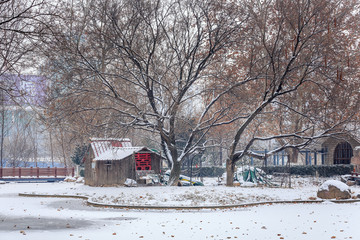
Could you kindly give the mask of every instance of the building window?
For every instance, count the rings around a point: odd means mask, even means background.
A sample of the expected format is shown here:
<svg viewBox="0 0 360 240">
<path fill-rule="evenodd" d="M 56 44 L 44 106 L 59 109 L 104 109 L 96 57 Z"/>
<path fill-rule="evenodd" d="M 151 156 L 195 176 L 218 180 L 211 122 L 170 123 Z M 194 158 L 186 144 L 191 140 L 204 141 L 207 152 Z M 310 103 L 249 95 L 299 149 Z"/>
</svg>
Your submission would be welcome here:
<svg viewBox="0 0 360 240">
<path fill-rule="evenodd" d="M 348 142 L 340 142 L 336 147 L 334 153 L 334 164 L 350 164 L 352 156 L 353 156 L 353 150 L 351 146 Z"/>
<path fill-rule="evenodd" d="M 112 162 L 113 161 L 107 161 L 106 160 L 105 165 L 107 171 L 111 170 Z"/>
</svg>

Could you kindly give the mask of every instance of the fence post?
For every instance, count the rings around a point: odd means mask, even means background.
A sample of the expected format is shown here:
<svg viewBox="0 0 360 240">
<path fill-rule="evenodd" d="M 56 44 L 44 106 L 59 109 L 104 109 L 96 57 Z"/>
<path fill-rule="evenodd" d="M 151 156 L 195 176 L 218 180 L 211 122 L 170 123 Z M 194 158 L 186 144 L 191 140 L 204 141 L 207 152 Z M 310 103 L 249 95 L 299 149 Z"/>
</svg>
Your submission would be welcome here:
<svg viewBox="0 0 360 240">
<path fill-rule="evenodd" d="M 74 166 L 72 169 L 72 177 L 74 177 Z"/>
<path fill-rule="evenodd" d="M 273 165 L 276 166 L 276 155 L 274 153 L 273 158 Z"/>
<path fill-rule="evenodd" d="M 51 170 L 49 166 L 48 169 L 48 178 L 51 174 Z"/>
<path fill-rule="evenodd" d="M 19 178 L 21 178 L 21 167 L 19 167 Z"/>
<path fill-rule="evenodd" d="M 40 171 L 38 166 L 37 168 L 37 177 L 38 179 L 40 174 L 39 171 Z"/>
<path fill-rule="evenodd" d="M 57 167 L 55 167 L 54 169 L 55 175 L 54 173 L 56 179 L 57 175 Z"/>
<path fill-rule="evenodd" d="M 12 177 L 15 177 L 15 167 L 13 167 L 12 173 Z"/>
<path fill-rule="evenodd" d="M 1 165 L 0 170 L 0 178 L 3 178 L 3 169 Z"/>
<path fill-rule="evenodd" d="M 267 166 L 267 150 L 265 149 L 264 153 L 265 157 L 264 162 L 266 171 L 267 169 L 266 170 Z"/>
</svg>

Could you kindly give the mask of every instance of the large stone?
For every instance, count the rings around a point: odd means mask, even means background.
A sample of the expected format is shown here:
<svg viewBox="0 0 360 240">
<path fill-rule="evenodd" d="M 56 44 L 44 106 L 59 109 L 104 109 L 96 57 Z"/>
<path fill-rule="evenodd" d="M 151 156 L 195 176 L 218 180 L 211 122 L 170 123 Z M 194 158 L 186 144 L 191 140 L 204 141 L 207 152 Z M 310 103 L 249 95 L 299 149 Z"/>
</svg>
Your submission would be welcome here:
<svg viewBox="0 0 360 240">
<path fill-rule="evenodd" d="M 333 180 L 328 180 L 321 185 L 317 193 L 317 197 L 318 197 L 322 199 L 350 199 L 351 197 L 351 192 L 349 188 L 346 184 L 339 181 Z"/>
</svg>

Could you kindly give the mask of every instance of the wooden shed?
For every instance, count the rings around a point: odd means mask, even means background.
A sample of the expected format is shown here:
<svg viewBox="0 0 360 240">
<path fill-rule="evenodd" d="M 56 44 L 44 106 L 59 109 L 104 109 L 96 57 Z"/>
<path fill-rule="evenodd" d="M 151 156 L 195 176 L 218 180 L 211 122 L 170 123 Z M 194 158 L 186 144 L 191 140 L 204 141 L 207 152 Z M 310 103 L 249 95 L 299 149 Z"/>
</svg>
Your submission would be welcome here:
<svg viewBox="0 0 360 240">
<path fill-rule="evenodd" d="M 161 156 L 154 151 L 146 147 L 133 147 L 129 139 L 98 139 L 92 138 L 90 142 L 88 150 L 84 157 L 85 173 L 85 184 L 92 186 L 104 186 L 123 185 L 127 178 L 138 180 L 137 176 L 142 175 L 147 172 L 152 173 L 159 174 L 160 170 Z"/>
</svg>

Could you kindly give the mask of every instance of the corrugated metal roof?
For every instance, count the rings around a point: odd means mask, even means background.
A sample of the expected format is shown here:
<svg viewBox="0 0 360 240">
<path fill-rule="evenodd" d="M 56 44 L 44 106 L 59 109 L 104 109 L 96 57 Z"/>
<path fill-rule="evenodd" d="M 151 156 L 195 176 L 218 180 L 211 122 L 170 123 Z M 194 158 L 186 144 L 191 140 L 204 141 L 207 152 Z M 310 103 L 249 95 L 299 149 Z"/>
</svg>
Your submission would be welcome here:
<svg viewBox="0 0 360 240">
<path fill-rule="evenodd" d="M 132 155 L 133 153 L 141 151 L 148 150 L 146 147 L 112 147 L 103 152 L 93 159 L 96 161 L 115 160 L 120 160 Z"/>
<path fill-rule="evenodd" d="M 145 151 L 152 152 L 151 150 L 143 146 L 137 147 L 132 147 L 131 141 L 127 138 L 123 139 L 111 138 L 91 138 L 91 147 L 93 151 L 95 156 L 94 161 L 116 160 L 120 160 L 125 158 L 131 155 L 136 152 Z"/>
<path fill-rule="evenodd" d="M 91 138 L 91 146 L 95 155 L 95 158 L 97 158 L 101 156 L 104 153 L 115 148 L 121 148 L 128 147 L 132 147 L 132 145 L 130 141 L 130 139 L 119 139 L 111 138 L 107 139 L 99 138 Z"/>
<path fill-rule="evenodd" d="M 116 141 L 129 143 L 131 146 L 131 140 L 128 138 L 91 138 L 89 139 L 93 142 L 94 141 L 107 141 L 105 142 L 112 141 Z"/>
</svg>

